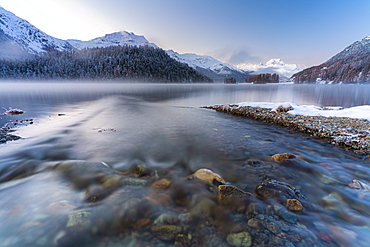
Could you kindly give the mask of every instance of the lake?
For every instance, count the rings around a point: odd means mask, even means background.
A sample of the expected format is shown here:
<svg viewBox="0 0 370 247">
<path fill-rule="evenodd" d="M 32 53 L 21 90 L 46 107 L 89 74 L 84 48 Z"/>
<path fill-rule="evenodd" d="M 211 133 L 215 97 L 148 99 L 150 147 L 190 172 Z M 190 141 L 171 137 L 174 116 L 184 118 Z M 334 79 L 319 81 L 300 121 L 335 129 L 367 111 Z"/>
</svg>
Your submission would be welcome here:
<svg viewBox="0 0 370 247">
<path fill-rule="evenodd" d="M 242 235 L 246 242 L 251 241 L 252 246 L 366 246 L 370 239 L 370 191 L 354 189 L 348 186 L 354 178 L 365 185 L 370 184 L 369 159 L 346 151 L 330 144 L 286 129 L 244 118 L 223 114 L 199 107 L 208 105 L 237 103 L 245 101 L 266 102 L 289 102 L 322 106 L 347 106 L 370 105 L 370 85 L 257 85 L 243 84 L 235 85 L 213 84 L 122 84 L 118 83 L 2 82 L 0 86 L 0 107 L 21 109 L 26 112 L 21 115 L 1 115 L 0 124 L 13 127 L 22 139 L 0 144 L 0 221 L 0 246 L 174 246 L 227 246 Z M 238 209 L 218 206 L 217 186 L 202 184 L 191 175 L 200 168 L 210 169 L 218 174 L 229 184 L 252 194 L 252 199 Z M 265 200 L 256 197 L 256 186 L 267 179 L 278 180 L 304 195 L 302 211 L 286 211 L 285 204 L 278 197 Z M 271 155 L 291 152 L 298 157 L 288 162 L 273 162 Z M 168 182 L 163 190 L 152 189 L 157 181 Z"/>
</svg>

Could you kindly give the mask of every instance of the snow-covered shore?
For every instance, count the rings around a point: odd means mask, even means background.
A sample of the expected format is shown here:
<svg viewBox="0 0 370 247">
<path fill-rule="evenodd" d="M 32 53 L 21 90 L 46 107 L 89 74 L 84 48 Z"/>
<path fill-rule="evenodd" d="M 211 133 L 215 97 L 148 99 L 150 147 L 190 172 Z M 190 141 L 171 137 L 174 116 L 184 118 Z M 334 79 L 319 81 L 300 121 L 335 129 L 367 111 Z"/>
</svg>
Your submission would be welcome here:
<svg viewBox="0 0 370 247">
<path fill-rule="evenodd" d="M 299 105 L 291 103 L 245 102 L 228 105 L 219 105 L 204 107 L 210 109 L 222 112 L 235 115 L 252 118 L 256 120 L 274 124 L 280 126 L 304 133 L 314 137 L 320 138 L 333 144 L 354 152 L 361 155 L 365 155 L 370 157 L 370 106 L 367 105 L 348 108 L 336 107 L 321 107 L 305 105 Z"/>
<path fill-rule="evenodd" d="M 247 106 L 263 108 L 272 109 L 274 110 L 281 106 L 285 108 L 292 108 L 292 110 L 289 110 L 288 113 L 293 115 L 310 116 L 336 117 L 345 117 L 352 118 L 365 119 L 370 120 L 370 105 L 365 105 L 348 108 L 344 108 L 339 106 L 337 107 L 322 107 L 311 105 L 300 105 L 288 102 L 280 103 L 258 102 L 243 102 L 236 104 L 240 107 Z"/>
</svg>

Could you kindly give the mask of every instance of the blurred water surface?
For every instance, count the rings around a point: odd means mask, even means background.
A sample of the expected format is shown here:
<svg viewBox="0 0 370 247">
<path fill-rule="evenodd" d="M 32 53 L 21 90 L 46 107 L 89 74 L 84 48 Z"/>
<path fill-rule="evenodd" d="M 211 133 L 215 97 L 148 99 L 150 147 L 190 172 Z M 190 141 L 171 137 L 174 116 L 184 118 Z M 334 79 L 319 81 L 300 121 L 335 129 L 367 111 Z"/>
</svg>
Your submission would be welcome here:
<svg viewBox="0 0 370 247">
<path fill-rule="evenodd" d="M 325 106 L 342 106 L 347 107 L 370 104 L 370 87 L 366 85 L 274 85 L 172 84 L 126 84 L 101 82 L 89 83 L 35 83 L 5 82 L 0 84 L 0 106 L 23 109 L 25 113 L 17 116 L 1 115 L 1 125 L 10 122 L 22 139 L 0 145 L 0 221 L 0 241 L 3 246 L 70 246 L 75 243 L 81 246 L 172 245 L 173 241 L 156 241 L 148 232 L 155 219 L 164 214 L 173 214 L 188 237 L 193 234 L 194 229 L 185 225 L 208 224 L 208 220 L 196 218 L 198 223 L 182 221 L 180 215 L 192 209 L 194 202 L 185 207 L 172 202 L 165 206 L 151 203 L 151 191 L 145 186 L 140 186 L 142 180 L 126 182 L 130 179 L 141 179 L 141 175 L 150 181 L 165 177 L 173 181 L 181 181 L 200 168 L 208 168 L 218 173 L 230 184 L 253 194 L 257 184 L 268 178 L 288 183 L 301 191 L 312 205 L 297 215 L 298 223 L 289 225 L 292 232 L 302 232 L 294 246 L 365 246 L 370 240 L 370 191 L 351 188 L 347 185 L 354 179 L 370 184 L 370 171 L 366 157 L 358 156 L 321 141 L 276 126 L 198 108 L 207 105 L 237 103 L 242 101 L 287 102 Z M 289 163 L 273 162 L 270 156 L 277 153 L 292 153 L 300 157 Z M 279 234 L 270 231 L 271 236 L 267 240 L 259 239 L 260 231 L 250 229 L 255 242 L 267 244 Z M 227 244 L 221 232 L 210 233 L 222 246 Z M 277 236 L 287 245 L 294 240 Z M 138 167 L 147 171 L 139 176 L 136 171 Z M 32 119 L 33 124 L 21 123 L 24 119 Z M 267 202 L 257 201 L 263 207 L 269 207 Z M 100 190 L 94 201 L 90 195 Z M 173 201 L 175 196 L 169 193 Z"/>
</svg>

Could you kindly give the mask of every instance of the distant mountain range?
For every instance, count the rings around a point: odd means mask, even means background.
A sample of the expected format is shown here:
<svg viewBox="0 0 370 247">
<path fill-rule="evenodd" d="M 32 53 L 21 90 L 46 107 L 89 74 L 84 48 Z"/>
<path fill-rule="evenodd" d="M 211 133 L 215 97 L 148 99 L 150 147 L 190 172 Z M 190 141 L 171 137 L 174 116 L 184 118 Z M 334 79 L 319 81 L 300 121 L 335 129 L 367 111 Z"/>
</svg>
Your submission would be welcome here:
<svg viewBox="0 0 370 247">
<path fill-rule="evenodd" d="M 43 32 L 25 20 L 18 17 L 12 13 L 0 7 L 0 58 L 11 59 L 17 59 L 30 57 L 33 55 L 39 55 L 43 53 L 57 51 L 69 51 L 75 49 L 94 48 L 98 47 L 101 48 L 111 46 L 144 46 L 159 48 L 156 44 L 150 42 L 143 36 L 137 35 L 131 32 L 122 31 L 113 33 L 87 41 L 73 40 L 74 39 L 64 40 L 55 38 Z M 233 66 L 222 62 L 212 57 L 194 54 L 181 54 L 168 49 L 167 53 L 170 57 L 178 61 L 186 64 L 216 81 L 222 81 L 228 77 L 235 77 L 238 81 L 243 82 L 250 74 L 267 73 L 278 73 L 282 77 L 288 77 L 301 69 L 298 65 L 290 64 L 285 64 L 279 59 L 272 59 L 266 63 L 256 64 L 241 64 L 237 66 Z"/>
<path fill-rule="evenodd" d="M 282 79 L 288 79 L 294 74 L 304 69 L 300 66 L 296 64 L 286 64 L 280 59 L 271 59 L 265 63 L 255 64 L 247 63 L 243 63 L 236 66 L 236 67 L 245 71 L 251 71 L 251 74 L 274 73 L 279 74 Z"/>
<path fill-rule="evenodd" d="M 167 50 L 167 54 L 174 59 L 180 62 L 188 64 L 191 67 L 210 77 L 215 81 L 219 81 L 223 80 L 228 77 L 235 77 L 239 81 L 244 81 L 247 76 L 248 78 L 249 72 L 236 67 L 222 62 L 210 56 L 200 55 L 188 53 L 184 54 L 180 54 L 172 50 Z"/>
<path fill-rule="evenodd" d="M 370 81 L 370 35 L 361 40 L 353 43 L 324 63 L 304 70 L 293 75 L 292 77 L 296 83 L 319 83 L 323 84 L 328 83 L 364 83 Z"/>
</svg>

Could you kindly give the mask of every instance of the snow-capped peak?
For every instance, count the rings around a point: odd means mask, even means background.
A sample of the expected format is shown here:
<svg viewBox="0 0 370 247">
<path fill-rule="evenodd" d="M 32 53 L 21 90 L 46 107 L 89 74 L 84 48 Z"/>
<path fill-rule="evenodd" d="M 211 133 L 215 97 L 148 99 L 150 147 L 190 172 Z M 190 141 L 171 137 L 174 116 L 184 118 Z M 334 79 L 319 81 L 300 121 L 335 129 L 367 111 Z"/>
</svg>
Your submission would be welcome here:
<svg viewBox="0 0 370 247">
<path fill-rule="evenodd" d="M 236 66 L 240 69 L 251 72 L 251 70 L 253 74 L 268 73 L 272 73 L 270 74 L 276 73 L 283 77 L 289 78 L 290 77 L 294 74 L 304 69 L 302 67 L 296 64 L 286 64 L 280 59 L 276 58 L 272 59 L 271 59 L 265 63 L 254 64 L 250 63 L 243 63 Z"/>
<path fill-rule="evenodd" d="M 264 64 L 267 66 L 285 66 L 285 64 L 281 59 L 273 58 L 275 59 L 271 59 Z"/>
<path fill-rule="evenodd" d="M 119 45 L 123 46 L 127 45 L 132 46 L 147 46 L 151 47 L 158 48 L 154 43 L 150 43 L 144 36 L 138 35 L 135 34 L 131 32 L 122 31 L 120 32 L 116 32 L 109 34 L 104 35 L 106 36 L 96 38 L 88 41 L 72 40 L 68 40 L 69 43 L 74 47 L 78 49 L 89 48 L 102 47 L 115 46 Z"/>
<path fill-rule="evenodd" d="M 65 40 L 58 39 L 48 35 L 35 27 L 27 21 L 18 17 L 17 16 L 1 7 L 0 8 L 0 30 L 6 35 L 12 39 L 16 43 L 22 47 L 27 51 L 32 54 L 37 54 L 45 52 L 49 50 L 55 50 L 62 51 L 71 48 L 69 44 Z"/>
</svg>

